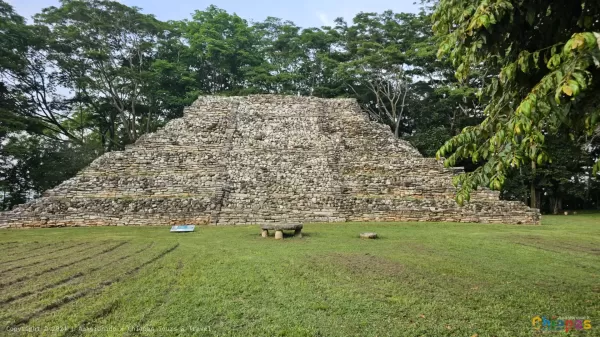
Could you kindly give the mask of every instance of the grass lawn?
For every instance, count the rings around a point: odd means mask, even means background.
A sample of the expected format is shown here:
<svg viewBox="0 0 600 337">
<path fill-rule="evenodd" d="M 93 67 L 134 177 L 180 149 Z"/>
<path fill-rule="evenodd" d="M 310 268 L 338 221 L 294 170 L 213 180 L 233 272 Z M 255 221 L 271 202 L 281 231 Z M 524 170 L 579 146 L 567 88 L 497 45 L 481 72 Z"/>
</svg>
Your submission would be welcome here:
<svg viewBox="0 0 600 337">
<path fill-rule="evenodd" d="M 172 234 L 167 227 L 72 228 L 0 231 L 0 336 L 24 335 L 199 336 L 508 336 L 537 336 L 530 323 L 533 316 L 588 317 L 593 328 L 585 332 L 569 332 L 574 336 L 600 336 L 600 214 L 579 214 L 566 216 L 544 216 L 543 226 L 523 226 L 437 223 L 305 224 L 305 238 L 263 239 L 257 226 L 231 227 L 199 227 L 194 233 Z M 359 240 L 358 233 L 375 230 L 381 237 L 377 240 Z"/>
</svg>

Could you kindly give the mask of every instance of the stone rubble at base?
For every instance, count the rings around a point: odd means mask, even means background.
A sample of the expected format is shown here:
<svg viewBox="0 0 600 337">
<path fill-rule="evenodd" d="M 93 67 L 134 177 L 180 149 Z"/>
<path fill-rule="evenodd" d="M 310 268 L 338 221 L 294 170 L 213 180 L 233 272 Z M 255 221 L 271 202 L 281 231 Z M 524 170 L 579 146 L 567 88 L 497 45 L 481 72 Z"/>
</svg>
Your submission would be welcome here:
<svg viewBox="0 0 600 337">
<path fill-rule="evenodd" d="M 471 201 L 461 208 L 455 203 L 452 176 L 461 170 L 445 168 L 433 158 L 424 158 L 407 141 L 395 139 L 388 127 L 369 120 L 354 99 L 325 99 L 291 96 L 256 95 L 244 97 L 201 97 L 184 111 L 184 117 L 172 120 L 156 132 L 142 136 L 137 142 L 124 150 L 106 153 L 71 179 L 44 193 L 42 197 L 0 214 L 0 228 L 76 226 L 207 224 L 221 225 L 298 222 L 389 221 L 437 221 L 524 224 L 539 224 L 541 214 L 519 202 L 498 200 L 498 192 L 483 189 L 473 193 Z"/>
</svg>

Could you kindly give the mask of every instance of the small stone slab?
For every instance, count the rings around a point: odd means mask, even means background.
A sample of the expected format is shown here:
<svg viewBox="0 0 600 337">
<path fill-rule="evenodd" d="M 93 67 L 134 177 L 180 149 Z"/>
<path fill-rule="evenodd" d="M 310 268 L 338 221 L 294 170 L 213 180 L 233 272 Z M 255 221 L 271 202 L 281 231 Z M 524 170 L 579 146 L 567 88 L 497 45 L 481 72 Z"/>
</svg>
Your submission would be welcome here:
<svg viewBox="0 0 600 337">
<path fill-rule="evenodd" d="M 377 237 L 377 233 L 371 232 L 367 232 L 363 233 L 360 233 L 360 238 L 369 239 L 376 239 Z"/>
<path fill-rule="evenodd" d="M 261 227 L 262 230 L 277 230 L 275 231 L 284 230 L 294 230 L 301 229 L 303 228 L 303 224 L 295 223 L 297 224 L 262 224 Z"/>
<path fill-rule="evenodd" d="M 275 230 L 275 240 L 279 240 L 283 239 L 283 230 L 294 230 L 294 236 L 301 238 L 302 234 L 301 232 L 303 225 L 298 223 L 284 224 L 280 224 L 275 223 L 271 224 L 261 224 L 261 236 L 265 238 L 269 236 L 268 231 L 271 230 Z"/>
</svg>

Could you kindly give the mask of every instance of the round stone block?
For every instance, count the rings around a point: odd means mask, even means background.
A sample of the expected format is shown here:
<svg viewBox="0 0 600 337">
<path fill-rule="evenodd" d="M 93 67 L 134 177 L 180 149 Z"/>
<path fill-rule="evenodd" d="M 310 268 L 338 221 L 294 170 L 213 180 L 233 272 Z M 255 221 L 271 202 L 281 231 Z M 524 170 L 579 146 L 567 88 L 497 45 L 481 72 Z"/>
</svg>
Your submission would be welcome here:
<svg viewBox="0 0 600 337">
<path fill-rule="evenodd" d="M 377 233 L 371 232 L 367 232 L 363 233 L 360 233 L 360 238 L 367 239 L 376 239 L 377 237 Z"/>
<path fill-rule="evenodd" d="M 275 233 L 275 239 L 283 239 L 283 231 L 281 230 L 276 230 Z"/>
<path fill-rule="evenodd" d="M 283 239 L 283 230 L 294 230 L 294 236 L 300 238 L 302 237 L 302 232 L 303 224 L 299 223 L 269 223 L 267 224 L 263 224 L 260 226 L 261 228 L 263 238 L 268 236 L 264 234 L 269 230 L 275 230 L 275 239 Z"/>
</svg>

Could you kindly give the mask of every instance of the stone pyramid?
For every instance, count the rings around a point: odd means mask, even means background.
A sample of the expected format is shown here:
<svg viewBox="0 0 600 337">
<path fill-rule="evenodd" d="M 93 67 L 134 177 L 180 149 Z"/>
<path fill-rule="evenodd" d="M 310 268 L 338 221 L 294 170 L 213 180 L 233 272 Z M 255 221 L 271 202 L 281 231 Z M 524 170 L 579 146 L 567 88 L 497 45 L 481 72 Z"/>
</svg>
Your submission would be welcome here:
<svg viewBox="0 0 600 337">
<path fill-rule="evenodd" d="M 106 153 L 73 178 L 44 193 L 43 197 L 0 214 L 0 227 L 98 226 L 102 225 L 251 224 L 276 222 L 405 221 L 434 221 L 538 224 L 540 213 L 518 202 L 500 201 L 497 192 L 485 190 L 475 192 L 470 203 L 460 208 L 454 201 L 454 189 L 450 178 L 460 170 L 443 168 L 442 164 L 431 158 L 424 158 L 405 141 L 395 139 L 388 127 L 371 121 L 353 99 L 324 99 L 288 96 L 258 95 L 245 97 L 201 97 L 190 107 L 186 108 L 183 118 L 172 120 L 156 132 L 144 136 L 123 151 Z"/>
</svg>

